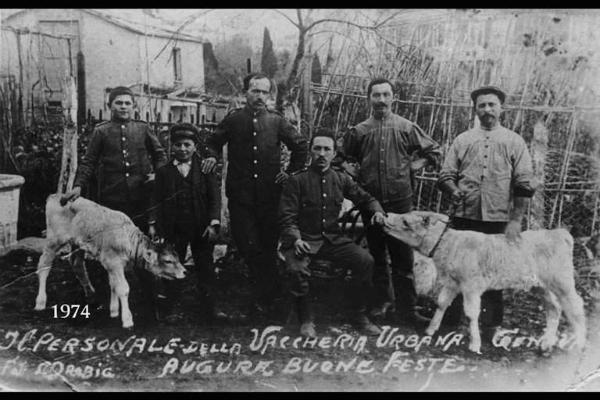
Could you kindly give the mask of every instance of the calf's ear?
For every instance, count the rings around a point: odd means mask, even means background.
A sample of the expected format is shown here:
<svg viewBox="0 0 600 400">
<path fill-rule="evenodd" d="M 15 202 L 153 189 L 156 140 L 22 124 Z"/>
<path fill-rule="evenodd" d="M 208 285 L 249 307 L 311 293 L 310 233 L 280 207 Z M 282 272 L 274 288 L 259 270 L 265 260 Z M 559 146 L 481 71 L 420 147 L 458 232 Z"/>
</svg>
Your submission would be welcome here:
<svg viewBox="0 0 600 400">
<path fill-rule="evenodd" d="M 143 257 L 146 262 L 150 264 L 154 264 L 157 258 L 157 255 L 155 251 L 148 249 L 144 252 L 144 253 Z"/>
</svg>

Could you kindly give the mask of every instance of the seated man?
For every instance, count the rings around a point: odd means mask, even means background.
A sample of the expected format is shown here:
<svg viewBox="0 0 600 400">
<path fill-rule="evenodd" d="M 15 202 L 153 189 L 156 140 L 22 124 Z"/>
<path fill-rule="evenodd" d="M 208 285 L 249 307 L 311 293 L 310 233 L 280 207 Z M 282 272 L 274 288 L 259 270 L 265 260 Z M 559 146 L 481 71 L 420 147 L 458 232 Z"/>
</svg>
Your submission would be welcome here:
<svg viewBox="0 0 600 400">
<path fill-rule="evenodd" d="M 311 275 L 309 267 L 310 261 L 309 255 L 322 259 L 330 260 L 351 269 L 352 273 L 353 296 L 350 300 L 353 308 L 352 322 L 365 333 L 371 335 L 377 335 L 382 331 L 369 320 L 365 313 L 367 302 L 372 286 L 372 271 L 374 260 L 368 251 L 355 244 L 352 239 L 342 234 L 338 222 L 338 217 L 343 199 L 347 198 L 363 209 L 372 223 L 382 225 L 384 221 L 383 208 L 373 197 L 363 190 L 344 172 L 330 169 L 331 160 L 335 157 L 335 138 L 332 130 L 320 129 L 314 135 L 310 143 L 311 165 L 290 177 L 283 191 L 279 208 L 279 219 L 281 231 L 281 250 L 285 258 L 290 291 L 294 299 L 301 325 L 300 332 L 303 336 L 316 337 L 308 296 L 309 288 L 308 279 Z"/>
<path fill-rule="evenodd" d="M 183 265 L 188 244 L 190 245 L 198 280 L 197 288 L 199 293 L 198 304 L 201 311 L 201 317 L 207 322 L 211 322 L 218 317 L 222 317 L 215 309 L 213 289 L 214 281 L 214 269 L 210 262 L 215 239 L 220 225 L 220 211 L 221 201 L 217 178 L 214 172 L 204 174 L 201 168 L 201 159 L 196 150 L 198 132 L 195 126 L 187 123 L 180 123 L 171 127 L 171 137 L 173 160 L 157 170 L 156 175 L 150 224 L 150 236 L 157 234 L 174 245 Z M 180 298 L 181 292 L 178 281 L 165 282 L 167 298 L 161 308 L 166 315 L 164 319 L 168 322 L 176 322 L 179 316 L 175 311 L 175 302 Z"/>
</svg>

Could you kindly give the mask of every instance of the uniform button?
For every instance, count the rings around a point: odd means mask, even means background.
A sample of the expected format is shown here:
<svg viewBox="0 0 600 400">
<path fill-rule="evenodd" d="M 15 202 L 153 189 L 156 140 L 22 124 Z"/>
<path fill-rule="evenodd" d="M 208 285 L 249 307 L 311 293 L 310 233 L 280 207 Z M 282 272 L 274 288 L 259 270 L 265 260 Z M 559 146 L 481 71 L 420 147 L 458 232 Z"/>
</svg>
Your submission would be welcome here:
<svg viewBox="0 0 600 400">
<path fill-rule="evenodd" d="M 125 129 L 125 125 L 121 125 L 121 129 Z"/>
<path fill-rule="evenodd" d="M 127 153 L 126 150 L 124 150 L 122 151 L 124 155 Z"/>
<path fill-rule="evenodd" d="M 322 219 L 322 222 L 325 223 L 327 221 L 324 219 Z"/>
<path fill-rule="evenodd" d="M 484 176 L 482 174 L 481 177 L 482 181 L 484 178 Z"/>
<path fill-rule="evenodd" d="M 256 136 L 258 134 L 255 132 L 253 132 L 253 136 Z"/>
<path fill-rule="evenodd" d="M 123 135 L 122 137 L 122 141 L 125 141 L 126 139 Z"/>
<path fill-rule="evenodd" d="M 490 146 L 488 145 L 483 146 L 486 148 L 487 148 Z"/>
<path fill-rule="evenodd" d="M 323 178 L 322 183 L 326 183 L 326 180 L 324 179 Z"/>
<path fill-rule="evenodd" d="M 131 174 L 127 173 L 125 175 L 126 177 L 130 177 L 128 176 Z"/>
<path fill-rule="evenodd" d="M 323 192 L 322 197 L 327 197 L 327 195 L 328 194 L 324 193 Z"/>
<path fill-rule="evenodd" d="M 253 160 L 254 164 L 257 164 L 257 160 Z"/>
<path fill-rule="evenodd" d="M 489 155 L 484 155 L 484 158 L 487 158 L 488 156 Z"/>
<path fill-rule="evenodd" d="M 255 119 L 254 117 L 253 122 L 255 122 L 256 124 L 257 120 L 256 117 Z"/>
<path fill-rule="evenodd" d="M 256 178 L 259 176 L 256 174 L 254 174 L 253 177 Z"/>
<path fill-rule="evenodd" d="M 488 168 L 486 167 L 488 166 L 483 166 L 484 169 Z"/>
<path fill-rule="evenodd" d="M 257 150 L 257 146 L 253 146 L 253 150 L 257 151 L 255 150 Z"/>
<path fill-rule="evenodd" d="M 129 162 L 125 162 L 125 166 L 129 167 L 130 165 L 130 163 Z"/>
</svg>

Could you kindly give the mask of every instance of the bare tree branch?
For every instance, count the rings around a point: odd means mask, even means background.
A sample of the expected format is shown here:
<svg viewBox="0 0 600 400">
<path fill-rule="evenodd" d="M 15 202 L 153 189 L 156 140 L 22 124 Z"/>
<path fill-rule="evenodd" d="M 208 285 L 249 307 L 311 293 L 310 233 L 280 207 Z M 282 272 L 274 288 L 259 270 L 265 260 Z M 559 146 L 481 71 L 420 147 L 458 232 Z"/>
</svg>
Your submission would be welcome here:
<svg viewBox="0 0 600 400">
<path fill-rule="evenodd" d="M 291 23 L 295 26 L 299 28 L 300 30 L 300 25 L 296 22 L 294 21 L 284 13 L 281 11 L 277 9 L 275 9 L 271 10 L 279 14 L 285 18 Z"/>
<path fill-rule="evenodd" d="M 190 16 L 185 20 L 183 22 L 176 30 L 171 36 L 167 42 L 161 49 L 154 58 L 153 61 L 155 61 L 169 45 L 173 41 L 177 41 L 177 36 L 184 28 L 197 19 L 202 16 L 207 14 L 212 11 L 216 11 L 213 8 L 208 10 L 203 10 L 199 12 L 195 13 Z"/>
</svg>

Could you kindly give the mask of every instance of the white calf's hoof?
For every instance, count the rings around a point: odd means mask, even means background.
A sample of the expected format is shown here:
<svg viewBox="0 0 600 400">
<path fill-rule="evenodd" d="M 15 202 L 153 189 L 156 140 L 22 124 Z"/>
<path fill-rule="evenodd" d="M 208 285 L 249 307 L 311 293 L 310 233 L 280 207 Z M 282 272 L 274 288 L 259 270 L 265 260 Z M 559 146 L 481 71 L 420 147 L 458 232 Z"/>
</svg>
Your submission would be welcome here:
<svg viewBox="0 0 600 400">
<path fill-rule="evenodd" d="M 425 334 L 429 336 L 433 336 L 435 334 L 435 330 L 431 328 L 428 328 L 425 330 Z"/>
<path fill-rule="evenodd" d="M 123 326 L 123 330 L 124 329 L 130 330 L 133 329 L 133 322 L 128 322 L 130 323 L 123 323 L 122 328 Z"/>
<path fill-rule="evenodd" d="M 557 338 L 554 334 L 554 336 L 543 336 L 540 340 L 540 349 L 543 351 L 548 351 L 552 349 L 556 343 L 557 342 Z"/>
<path fill-rule="evenodd" d="M 479 354 L 481 354 L 480 347 L 480 345 L 474 344 L 470 344 L 468 348 L 470 351 Z"/>
<path fill-rule="evenodd" d="M 34 308 L 35 311 L 41 311 L 45 310 L 46 306 L 46 301 L 44 300 L 36 300 L 36 304 Z"/>
<path fill-rule="evenodd" d="M 115 312 L 111 311 L 110 313 L 110 317 L 113 318 L 117 318 L 119 315 L 118 311 Z"/>
</svg>

